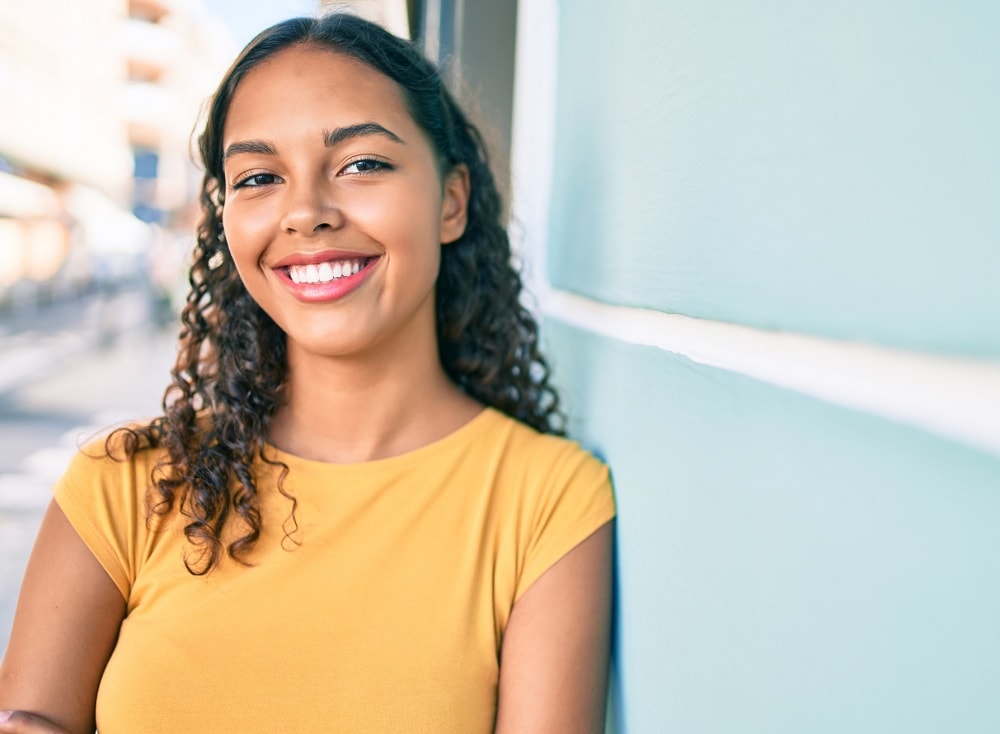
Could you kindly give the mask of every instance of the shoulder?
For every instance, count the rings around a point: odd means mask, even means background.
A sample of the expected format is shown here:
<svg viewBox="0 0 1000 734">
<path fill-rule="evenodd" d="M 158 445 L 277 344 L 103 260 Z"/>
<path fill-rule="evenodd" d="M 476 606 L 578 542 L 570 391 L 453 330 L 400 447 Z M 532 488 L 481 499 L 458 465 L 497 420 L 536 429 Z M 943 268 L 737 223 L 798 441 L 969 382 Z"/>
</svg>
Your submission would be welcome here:
<svg viewBox="0 0 1000 734">
<path fill-rule="evenodd" d="M 68 466 L 67 475 L 83 478 L 90 477 L 94 478 L 108 473 L 117 474 L 123 471 L 133 474 L 138 471 L 151 470 L 166 455 L 162 449 L 151 447 L 140 431 L 144 427 L 137 424 L 130 424 L 109 429 L 90 437 L 80 445 Z"/>
<path fill-rule="evenodd" d="M 154 475 L 166 454 L 162 449 L 150 447 L 137 430 L 138 426 L 125 426 L 106 431 L 100 435 L 92 437 L 80 446 L 52 490 L 57 502 L 67 515 L 78 516 L 80 512 L 90 515 L 96 512 L 107 513 L 144 514 L 146 494 L 155 481 Z"/>
<path fill-rule="evenodd" d="M 497 443 L 493 456 L 496 468 L 493 478 L 493 496 L 501 528 L 496 536 L 509 544 L 514 557 L 513 582 L 506 600 L 515 601 L 546 571 L 571 550 L 615 517 L 617 511 L 608 466 L 572 439 L 540 432 L 509 417 L 499 415 L 495 418 Z"/>
<path fill-rule="evenodd" d="M 493 457 L 496 467 L 494 492 L 498 498 L 518 520 L 522 539 L 533 538 L 535 543 L 554 543 L 553 552 L 556 557 L 616 514 L 615 500 L 608 466 L 572 439 L 540 432 L 509 417 L 500 415 L 496 424 L 501 427 L 500 438 Z"/>
<path fill-rule="evenodd" d="M 605 462 L 595 456 L 576 441 L 567 437 L 543 433 L 504 414 L 494 411 L 500 450 L 503 455 L 503 464 L 509 469 L 516 469 L 523 478 L 544 483 L 565 483 L 571 480 L 593 484 L 610 484 L 609 470 Z"/>
</svg>

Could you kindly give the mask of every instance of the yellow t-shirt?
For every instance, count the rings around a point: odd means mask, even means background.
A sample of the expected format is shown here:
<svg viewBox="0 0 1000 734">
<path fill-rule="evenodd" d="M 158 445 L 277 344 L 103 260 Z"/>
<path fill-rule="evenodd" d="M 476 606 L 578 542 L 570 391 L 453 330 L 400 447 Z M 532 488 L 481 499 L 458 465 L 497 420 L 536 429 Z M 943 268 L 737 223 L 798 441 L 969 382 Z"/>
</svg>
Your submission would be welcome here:
<svg viewBox="0 0 1000 734">
<path fill-rule="evenodd" d="M 500 642 L 514 602 L 552 564 L 615 515 L 607 468 L 571 441 L 540 434 L 494 410 L 488 409 L 446 438 L 401 456 L 366 463 L 341 465 L 305 460 L 271 448 L 270 453 L 290 467 L 284 488 L 297 499 L 295 547 L 282 540 L 292 504 L 275 489 L 277 470 L 261 464 L 259 478 L 263 531 L 246 567 L 227 558 L 203 578 L 190 575 L 184 567 L 184 518 L 174 515 L 147 524 L 145 498 L 158 451 L 143 451 L 130 461 L 114 461 L 92 446 L 79 454 L 54 489 L 56 501 L 125 597 L 128 611 L 98 693 L 97 720 L 101 734 L 145 732 L 386 732 L 471 734 L 492 731 L 495 716 Z"/>
</svg>

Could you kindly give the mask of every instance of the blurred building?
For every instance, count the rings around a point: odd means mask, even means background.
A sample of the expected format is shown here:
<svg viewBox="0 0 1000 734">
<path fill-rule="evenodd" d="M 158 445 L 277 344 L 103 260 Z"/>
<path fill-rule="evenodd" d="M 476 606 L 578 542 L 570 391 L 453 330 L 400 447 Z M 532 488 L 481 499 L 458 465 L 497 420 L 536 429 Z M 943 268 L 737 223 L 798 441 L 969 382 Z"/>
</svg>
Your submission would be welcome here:
<svg viewBox="0 0 1000 734">
<path fill-rule="evenodd" d="M 377 22 L 398 35 L 413 39 L 423 50 L 426 56 L 442 67 L 453 89 L 472 116 L 487 142 L 495 174 L 502 188 L 508 190 L 514 114 L 515 70 L 518 6 L 517 0 L 492 0 L 488 2 L 467 2 L 463 0 L 357 0 L 351 3 L 325 2 L 323 10 L 348 6 L 351 10 Z"/>
<path fill-rule="evenodd" d="M 236 52 L 235 45 L 220 22 L 208 13 L 199 0 L 127 0 L 126 15 L 118 30 L 126 77 L 121 97 L 121 110 L 134 167 L 133 211 L 142 221 L 170 225 L 182 218 L 189 203 L 195 199 L 200 180 L 191 167 L 191 141 L 202 103 L 211 92 Z"/>
<path fill-rule="evenodd" d="M 69 294 L 134 265 L 155 236 L 146 223 L 187 225 L 186 210 L 198 183 L 189 152 L 190 136 L 201 104 L 235 50 L 224 28 L 207 14 L 200 0 L 50 0 L 46 2 L 0 4 L 0 94 L 5 102 L 5 114 L 0 117 L 0 306 Z"/>
</svg>

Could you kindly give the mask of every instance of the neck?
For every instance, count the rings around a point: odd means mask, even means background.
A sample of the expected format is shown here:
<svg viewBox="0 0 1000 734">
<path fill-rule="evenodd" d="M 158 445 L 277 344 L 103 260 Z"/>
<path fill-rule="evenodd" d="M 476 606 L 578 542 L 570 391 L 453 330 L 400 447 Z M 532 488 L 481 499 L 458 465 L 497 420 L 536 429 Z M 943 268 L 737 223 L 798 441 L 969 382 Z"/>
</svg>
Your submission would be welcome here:
<svg viewBox="0 0 1000 734">
<path fill-rule="evenodd" d="M 438 358 L 436 341 L 427 348 L 414 350 L 412 345 L 403 345 L 360 356 L 328 357 L 305 353 L 289 343 L 289 369 L 284 402 L 270 425 L 269 440 L 282 450 L 304 458 L 333 463 L 355 463 L 385 458 L 408 452 L 444 437 L 469 421 L 482 409 L 481 405 L 464 394 L 447 376 Z"/>
</svg>

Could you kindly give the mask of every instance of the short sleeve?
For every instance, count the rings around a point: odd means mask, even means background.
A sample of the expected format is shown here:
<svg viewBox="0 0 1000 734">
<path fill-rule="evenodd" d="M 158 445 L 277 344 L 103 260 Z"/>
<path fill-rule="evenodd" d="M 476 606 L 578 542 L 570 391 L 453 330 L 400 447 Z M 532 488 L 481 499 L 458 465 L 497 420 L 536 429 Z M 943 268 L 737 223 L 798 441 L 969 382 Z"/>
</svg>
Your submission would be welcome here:
<svg viewBox="0 0 1000 734">
<path fill-rule="evenodd" d="M 605 524 L 615 517 L 615 503 L 609 471 L 607 466 L 572 443 L 571 448 L 552 468 L 542 483 L 531 518 L 530 538 L 518 577 L 514 597 L 515 601 L 545 572 L 567 553 Z"/>
<path fill-rule="evenodd" d="M 145 532 L 144 509 L 139 507 L 141 492 L 137 491 L 135 462 L 128 459 L 119 460 L 108 456 L 101 441 L 86 447 L 75 455 L 66 471 L 53 487 L 54 499 L 73 527 L 121 592 L 124 598 L 128 600 L 135 574 L 137 550 L 141 542 L 140 534 Z"/>
</svg>

